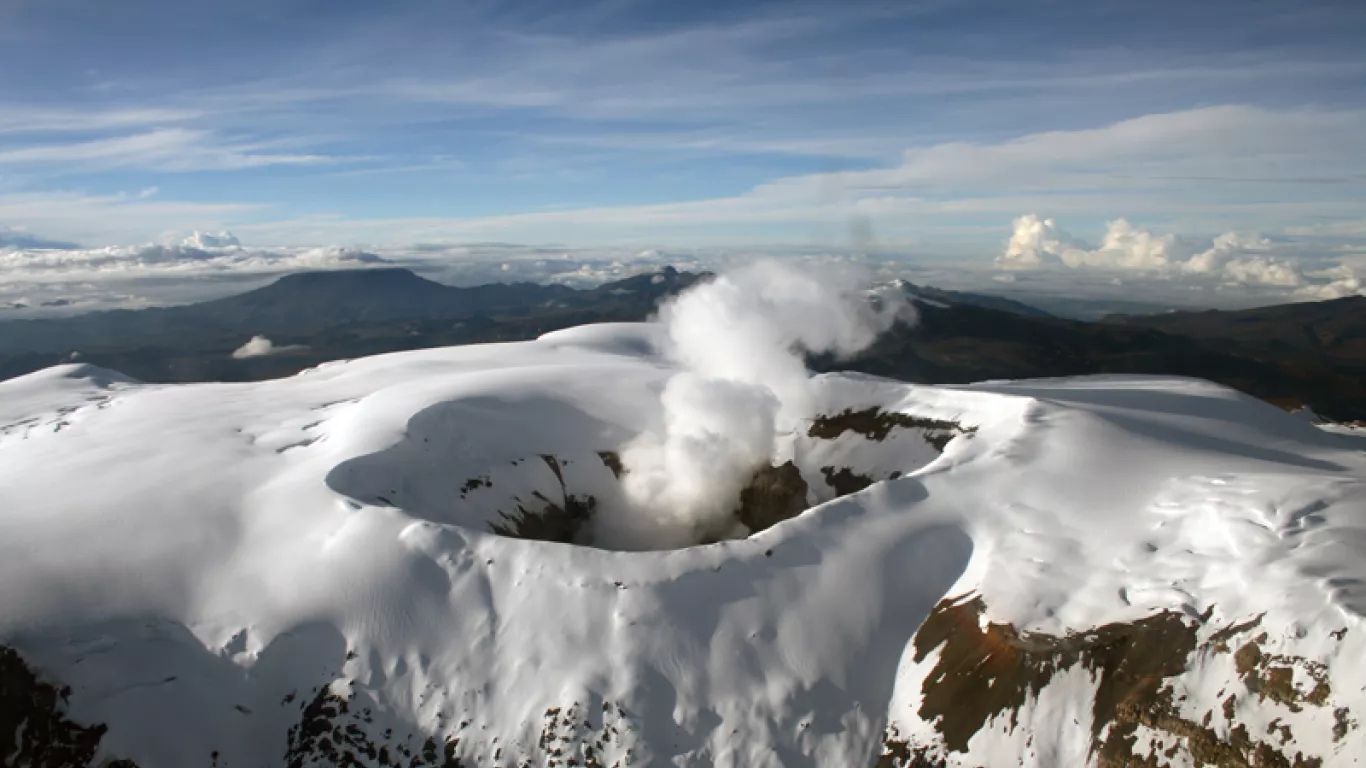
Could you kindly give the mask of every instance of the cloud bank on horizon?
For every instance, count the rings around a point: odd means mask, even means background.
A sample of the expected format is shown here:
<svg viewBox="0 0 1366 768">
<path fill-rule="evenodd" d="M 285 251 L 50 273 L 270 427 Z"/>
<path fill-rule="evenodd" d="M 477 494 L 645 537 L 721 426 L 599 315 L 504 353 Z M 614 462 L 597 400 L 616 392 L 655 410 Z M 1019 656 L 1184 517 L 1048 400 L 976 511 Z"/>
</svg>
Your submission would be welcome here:
<svg viewBox="0 0 1366 768">
<path fill-rule="evenodd" d="M 1086 286 L 1096 273 L 1134 282 L 1144 274 L 1235 293 L 1309 298 L 1352 290 L 1366 237 L 1366 6 L 1322 0 L 1291 6 L 1164 2 L 1138 7 L 1066 2 L 1039 8 L 986 0 L 952 3 L 675 4 L 643 0 L 562 7 L 435 3 L 335 4 L 322 14 L 258 0 L 176 6 L 155 0 L 130 9 L 93 5 L 76 14 L 46 3 L 0 7 L 0 38 L 15 61 L 43 59 L 41 72 L 0 71 L 0 307 L 64 283 L 69 301 L 91 280 L 107 295 L 147 293 L 119 283 L 155 276 L 243 281 L 289 269 L 414 262 L 458 281 L 504 276 L 570 280 L 647 268 L 642 253 L 665 253 L 703 265 L 745 254 L 851 253 L 960 271 L 963 284 Z M 1118 220 L 1092 247 L 1043 225 L 1033 245 L 1005 224 L 1027 212 L 1045 212 L 1081 232 Z M 992 270 L 1008 237 L 1005 266 L 1044 268 Z"/>
<path fill-rule="evenodd" d="M 1164 279 L 1183 278 L 1209 279 L 1227 285 L 1293 289 L 1293 297 L 1308 300 L 1332 299 L 1366 294 L 1366 289 L 1353 264 L 1343 261 L 1306 268 L 1293 255 L 1296 245 L 1253 234 L 1226 232 L 1204 243 L 1170 234 L 1158 234 L 1137 227 L 1122 218 L 1108 222 L 1101 245 L 1093 247 L 1063 230 L 1052 220 L 1030 214 L 1014 219 L 1012 235 L 1003 253 L 995 260 L 996 267 L 1009 270 L 1039 269 L 1052 265 L 1076 269 L 1093 269 L 1154 275 Z"/>
<path fill-rule="evenodd" d="M 925 265 L 893 254 L 830 250 L 557 248 L 498 243 L 357 247 L 250 246 L 230 232 L 194 233 L 177 243 L 85 249 L 0 247 L 0 319 L 60 316 L 105 309 L 136 308 L 208 300 L 258 287 L 285 274 L 298 271 L 403 267 L 443 283 L 466 286 L 498 282 L 535 282 L 587 287 L 671 266 L 686 271 L 721 271 L 764 260 L 781 260 L 814 271 L 853 267 L 874 280 L 904 279 L 945 288 L 1007 294 L 1026 301 L 1069 296 L 1099 305 L 1109 302 L 1147 304 L 1153 312 L 1165 307 L 1239 307 L 1366 295 L 1366 252 L 1347 245 L 1328 252 L 1315 240 L 1228 231 L 1211 239 L 1155 233 L 1119 219 L 1108 223 L 1097 247 L 1063 229 L 1053 220 L 1030 214 L 1014 219 L 1013 233 L 995 260 L 978 267 L 969 264 Z"/>
</svg>

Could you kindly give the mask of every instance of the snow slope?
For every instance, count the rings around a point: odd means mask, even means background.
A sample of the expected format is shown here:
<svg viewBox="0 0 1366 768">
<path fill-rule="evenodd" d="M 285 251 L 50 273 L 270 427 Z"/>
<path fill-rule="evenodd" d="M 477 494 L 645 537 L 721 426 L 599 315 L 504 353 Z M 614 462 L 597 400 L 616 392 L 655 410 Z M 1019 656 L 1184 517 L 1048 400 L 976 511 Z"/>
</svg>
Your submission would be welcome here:
<svg viewBox="0 0 1366 768">
<path fill-rule="evenodd" d="M 657 353 L 657 327 L 608 324 L 557 332 L 534 342 L 416 351 L 327 364 L 284 380 L 246 384 L 144 385 L 90 366 L 64 365 L 0 384 L 0 644 L 14 649 L 41 679 L 71 687 L 63 712 L 75 724 L 106 724 L 93 764 L 123 758 L 139 766 L 428 765 L 872 765 L 1068 765 L 1096 764 L 1125 735 L 1124 749 L 1174 765 L 1197 765 L 1212 738 L 1230 755 L 1279 754 L 1287 765 L 1353 765 L 1366 751 L 1356 720 L 1366 708 L 1366 460 L 1359 438 L 1326 431 L 1212 383 L 1117 376 L 935 388 L 851 375 L 820 376 L 814 386 L 820 414 L 874 408 L 974 427 L 939 451 L 911 429 L 877 440 L 851 432 L 830 440 L 794 433 L 786 445 L 819 506 L 752 537 L 671 551 L 623 552 L 495 535 L 510 498 L 564 500 L 573 487 L 610 503 L 616 477 L 604 456 L 660 420 L 659 391 L 673 370 Z M 1094 637 L 1139 649 L 1151 619 L 1190 644 L 1160 676 L 1165 704 L 1128 697 L 1113 722 L 1094 722 L 1103 699 L 1139 656 L 1104 656 Z M 1023 670 L 1034 676 L 999 708 L 958 700 L 938 710 L 934 693 L 982 668 L 999 692 Z M 840 499 L 822 478 L 822 467 L 848 467 L 878 482 Z M 926 617 L 968 618 L 940 645 L 917 631 Z M 1005 637 L 969 668 L 952 665 Z"/>
</svg>

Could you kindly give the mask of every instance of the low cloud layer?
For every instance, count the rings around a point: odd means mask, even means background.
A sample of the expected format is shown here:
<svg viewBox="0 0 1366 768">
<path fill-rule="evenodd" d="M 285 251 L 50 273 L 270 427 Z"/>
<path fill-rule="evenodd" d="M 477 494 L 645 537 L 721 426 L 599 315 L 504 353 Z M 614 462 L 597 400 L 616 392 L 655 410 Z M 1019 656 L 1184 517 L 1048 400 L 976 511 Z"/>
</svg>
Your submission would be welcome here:
<svg viewBox="0 0 1366 768">
<path fill-rule="evenodd" d="M 686 271 L 715 270 L 754 259 L 754 252 L 645 250 L 617 248 L 591 249 L 556 248 L 497 243 L 371 247 L 252 247 L 229 232 L 197 232 L 179 242 L 66 250 L 31 247 L 0 247 L 0 317 L 56 316 L 100 309 L 129 308 L 200 301 L 256 288 L 284 274 L 301 271 L 404 266 L 441 283 L 464 286 L 503 282 L 558 283 L 582 288 L 657 270 L 667 265 Z M 851 260 L 846 255 L 808 254 L 788 256 L 799 261 L 827 263 Z"/>
<path fill-rule="evenodd" d="M 230 232 L 198 232 L 178 242 L 90 248 L 33 239 L 10 245 L 0 242 L 0 317 L 42 317 L 118 308 L 132 309 L 215 298 L 259 286 L 277 276 L 298 271 L 348 269 L 393 265 L 389 259 L 368 249 L 334 246 L 303 248 L 246 248 Z"/>
<path fill-rule="evenodd" d="M 498 243 L 372 247 L 245 247 L 234 233 L 225 232 L 197 232 L 179 242 L 86 248 L 15 236 L 13 246 L 0 239 L 0 273 L 9 281 L 33 284 L 137 278 L 212 279 L 218 277 L 267 276 L 307 270 L 350 269 L 378 266 L 405 266 L 436 275 L 443 281 L 458 285 L 519 281 L 550 282 L 586 286 L 655 270 L 666 263 L 682 269 L 710 269 L 730 258 L 728 252 L 679 252 L 652 250 L 551 248 Z"/>
<path fill-rule="evenodd" d="M 1112 311 L 1159 311 L 1174 307 L 1241 307 L 1301 300 L 1330 299 L 1362 293 L 1366 251 L 1357 240 L 1306 235 L 1269 237 L 1233 232 L 1203 239 L 1153 232 L 1120 219 L 1109 223 L 1094 246 L 1051 219 L 1030 215 L 1016 219 L 1005 249 L 995 258 L 903 255 L 885 246 L 868 248 L 869 253 L 786 247 L 767 249 L 694 248 L 690 249 L 580 248 L 494 242 L 392 246 L 259 247 L 227 231 L 204 231 L 143 245 L 81 248 L 45 240 L 23 230 L 23 245 L 0 245 L 0 319 L 51 317 L 108 309 L 133 309 L 208 300 L 261 287 L 284 274 L 312 270 L 405 267 L 435 281 L 458 286 L 518 282 L 555 283 L 584 288 L 672 266 L 685 271 L 727 271 L 762 258 L 775 258 L 808 270 L 855 263 L 879 280 L 898 278 L 945 288 L 1001 294 L 1065 314 L 1089 317 Z"/>
<path fill-rule="evenodd" d="M 37 282 L 52 279 L 146 276 L 185 274 L 202 275 L 216 273 L 279 273 L 311 269 L 349 268 L 386 263 L 387 259 L 366 250 L 333 246 L 316 248 L 264 249 L 242 248 L 231 234 L 210 235 L 198 233 L 179 244 L 152 244 L 85 249 L 59 249 L 24 247 L 0 247 L 0 269 L 11 279 L 24 279 Z"/>
<path fill-rule="evenodd" d="M 1094 247 L 1064 230 L 1053 220 L 1031 214 L 1015 218 L 1011 237 L 994 265 L 1003 270 L 1032 270 L 1058 266 L 1078 270 L 1086 269 L 1144 274 L 1165 279 L 1184 279 L 1250 287 L 1284 289 L 1290 298 L 1313 300 L 1337 298 L 1364 293 L 1362 283 L 1352 266 L 1344 262 L 1305 265 L 1295 254 L 1295 244 L 1277 241 L 1254 234 L 1227 232 L 1203 243 L 1171 234 L 1160 234 L 1136 227 L 1122 218 L 1108 223 L 1100 245 Z"/>
</svg>

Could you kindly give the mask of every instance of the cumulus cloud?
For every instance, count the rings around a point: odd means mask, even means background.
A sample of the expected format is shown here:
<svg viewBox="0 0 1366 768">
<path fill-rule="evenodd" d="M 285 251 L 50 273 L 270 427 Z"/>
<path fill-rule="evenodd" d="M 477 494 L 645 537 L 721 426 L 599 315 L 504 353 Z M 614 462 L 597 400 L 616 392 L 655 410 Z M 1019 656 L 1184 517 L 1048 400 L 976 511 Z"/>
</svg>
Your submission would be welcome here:
<svg viewBox="0 0 1366 768">
<path fill-rule="evenodd" d="M 216 233 L 195 231 L 191 236 L 184 239 L 182 245 L 192 248 L 202 249 L 209 248 L 240 247 L 241 243 L 238 238 L 228 231 L 221 231 Z"/>
<path fill-rule="evenodd" d="M 1327 269 L 1315 275 L 1315 277 L 1325 278 L 1328 282 L 1318 281 L 1301 286 L 1296 292 L 1297 296 L 1309 300 L 1329 300 L 1361 295 L 1366 295 L 1366 284 L 1349 264 L 1339 264 L 1338 266 Z"/>
<path fill-rule="evenodd" d="M 1091 266 L 1124 269 L 1160 269 L 1168 265 L 1175 238 L 1170 235 L 1157 235 L 1135 227 L 1123 218 L 1109 222 L 1101 247 L 1093 252 L 1078 248 L 1069 249 L 1062 254 L 1063 262 L 1072 267 Z"/>
<path fill-rule="evenodd" d="M 1037 269 L 1057 264 L 1068 268 L 1139 272 L 1165 278 L 1205 279 L 1228 285 L 1253 286 L 1295 290 L 1292 296 L 1305 299 L 1337 297 L 1361 292 L 1361 284 L 1351 267 L 1344 264 L 1320 273 L 1305 270 L 1298 260 L 1282 253 L 1283 244 L 1256 234 L 1229 232 L 1216 237 L 1203 247 L 1171 234 L 1159 234 L 1136 227 L 1122 218 L 1109 222 L 1100 246 L 1093 248 L 1059 228 L 1055 222 L 1032 214 L 1015 218 L 1011 236 L 995 263 L 998 268 L 1008 270 Z"/>
<path fill-rule="evenodd" d="M 1185 271 L 1206 274 L 1216 274 L 1223 270 L 1229 263 L 1244 255 L 1252 255 L 1269 254 L 1273 248 L 1273 243 L 1264 237 L 1228 232 L 1215 237 L 1209 248 L 1191 256 L 1182 266 Z"/>
<path fill-rule="evenodd" d="M 1123 218 L 1110 222 L 1100 247 L 1092 249 L 1087 244 L 1063 230 L 1051 219 L 1044 219 L 1032 213 L 1013 220 L 1013 231 L 1004 251 L 996 260 L 996 266 L 1005 269 L 1027 269 L 1045 266 L 1047 256 L 1054 257 L 1063 264 L 1071 268 L 1092 267 L 1119 269 L 1161 269 L 1169 264 L 1174 239 L 1171 235 L 1159 236 L 1135 227 Z"/>
<path fill-rule="evenodd" d="M 1035 268 L 1043 265 L 1046 255 L 1060 257 L 1063 251 L 1071 247 L 1073 239 L 1059 228 L 1052 219 L 1042 219 L 1033 213 L 1014 219 L 1012 236 L 1007 243 L 1005 250 L 996 260 L 996 266 L 1006 269 Z"/>
<path fill-rule="evenodd" d="M 1222 274 L 1226 279 L 1243 284 L 1285 287 L 1298 287 L 1305 281 L 1297 264 L 1268 257 L 1236 258 L 1225 264 Z"/>
<path fill-rule="evenodd" d="M 263 335 L 257 335 L 232 353 L 233 359 L 244 359 L 305 350 L 308 346 L 302 345 L 289 345 L 277 346 L 270 339 Z"/>
</svg>

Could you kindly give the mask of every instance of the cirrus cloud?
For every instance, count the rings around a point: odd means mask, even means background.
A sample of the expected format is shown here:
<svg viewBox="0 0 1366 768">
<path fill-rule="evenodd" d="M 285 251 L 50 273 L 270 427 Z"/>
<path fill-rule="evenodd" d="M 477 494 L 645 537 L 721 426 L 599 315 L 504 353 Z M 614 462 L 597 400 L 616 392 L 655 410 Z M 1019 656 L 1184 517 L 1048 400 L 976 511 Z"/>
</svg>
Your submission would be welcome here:
<svg viewBox="0 0 1366 768">
<path fill-rule="evenodd" d="M 224 141 L 211 131 L 182 128 L 167 128 L 73 143 L 29 145 L 0 150 L 0 165 L 78 165 L 83 169 L 129 167 L 175 172 L 210 170 L 236 170 L 276 165 L 306 165 L 331 163 L 336 159 L 320 155 L 273 152 L 268 143 Z"/>
</svg>

